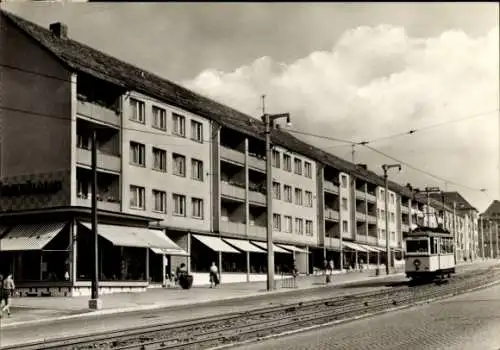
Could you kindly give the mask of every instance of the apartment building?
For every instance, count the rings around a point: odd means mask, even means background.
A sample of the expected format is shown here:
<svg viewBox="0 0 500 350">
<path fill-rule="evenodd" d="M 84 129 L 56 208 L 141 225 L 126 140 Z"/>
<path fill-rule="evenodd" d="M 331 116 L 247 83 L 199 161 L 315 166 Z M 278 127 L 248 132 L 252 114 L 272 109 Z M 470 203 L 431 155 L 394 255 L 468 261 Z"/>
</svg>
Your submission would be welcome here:
<svg viewBox="0 0 500 350">
<path fill-rule="evenodd" d="M 164 283 L 166 275 L 182 262 L 186 263 L 197 284 L 207 284 L 211 262 L 218 264 L 224 282 L 265 280 L 267 244 L 266 155 L 263 124 L 258 120 L 196 94 L 177 85 L 70 39 L 65 24 L 52 24 L 49 30 L 2 11 L 1 38 L 7 50 L 1 57 L 3 82 L 1 92 L 6 104 L 0 118 L 0 179 L 2 183 L 0 201 L 0 257 L 15 274 L 21 290 L 40 294 L 43 290 L 37 285 L 50 283 L 51 294 L 75 295 L 88 293 L 90 288 L 92 245 L 90 211 L 92 196 L 91 145 L 94 132 L 97 140 L 97 190 L 95 194 L 99 216 L 100 277 L 102 292 L 141 290 Z M 361 262 L 375 267 L 386 260 L 385 190 L 382 178 L 361 164 L 352 164 L 299 140 L 280 128 L 272 128 L 272 230 L 277 277 L 295 264 L 301 273 L 311 273 L 322 266 L 325 259 L 333 259 L 337 269 L 354 268 Z M 425 201 L 418 199 L 410 189 L 390 182 L 388 196 L 389 239 L 393 260 L 401 260 L 402 234 L 424 223 Z M 28 238 L 46 237 L 34 245 Z"/>
<path fill-rule="evenodd" d="M 499 244 L 500 238 L 500 201 L 496 200 L 493 200 L 486 210 L 480 215 L 479 240 L 478 238 L 479 246 L 479 250 L 478 252 L 481 257 L 494 257 L 498 258 L 500 255 L 500 248 Z"/>
</svg>

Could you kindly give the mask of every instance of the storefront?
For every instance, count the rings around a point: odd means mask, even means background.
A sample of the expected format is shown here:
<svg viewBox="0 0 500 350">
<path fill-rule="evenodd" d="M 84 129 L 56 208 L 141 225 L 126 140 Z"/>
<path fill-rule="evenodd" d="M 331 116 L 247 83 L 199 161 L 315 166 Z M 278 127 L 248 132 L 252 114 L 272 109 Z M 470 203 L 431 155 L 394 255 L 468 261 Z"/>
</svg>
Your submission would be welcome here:
<svg viewBox="0 0 500 350">
<path fill-rule="evenodd" d="M 90 295 L 92 272 L 94 267 L 93 254 L 93 240 L 90 221 L 90 208 L 61 208 L 59 209 L 41 210 L 1 214 L 2 227 L 0 229 L 0 268 L 3 274 L 12 273 L 18 290 L 22 296 L 67 296 Z M 165 236 L 164 232 L 149 229 L 148 225 L 152 218 L 104 211 L 99 211 L 98 226 L 98 260 L 99 286 L 101 294 L 119 292 L 142 291 L 151 285 L 150 270 L 158 271 L 165 277 L 163 259 L 164 254 L 187 254 L 183 250 Z M 159 254 L 162 258 L 158 265 L 149 263 L 151 254 Z"/>
</svg>

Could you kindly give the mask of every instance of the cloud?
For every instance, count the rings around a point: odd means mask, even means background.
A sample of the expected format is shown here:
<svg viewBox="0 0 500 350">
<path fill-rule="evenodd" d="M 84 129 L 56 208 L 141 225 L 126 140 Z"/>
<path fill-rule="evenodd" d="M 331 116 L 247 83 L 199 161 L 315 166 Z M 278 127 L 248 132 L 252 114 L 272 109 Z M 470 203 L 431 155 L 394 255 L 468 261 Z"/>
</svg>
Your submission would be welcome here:
<svg viewBox="0 0 500 350">
<path fill-rule="evenodd" d="M 265 93 L 268 112 L 291 111 L 295 129 L 357 141 L 367 140 L 497 109 L 499 105 L 499 27 L 492 28 L 485 36 L 473 37 L 459 30 L 447 31 L 435 37 L 421 38 L 409 36 L 403 27 L 381 25 L 374 27 L 362 26 L 346 31 L 331 50 L 314 52 L 289 64 L 275 62 L 271 57 L 264 57 L 230 72 L 207 69 L 183 85 L 256 117 L 260 115 L 260 96 Z M 499 129 L 497 112 L 475 119 L 418 132 L 414 135 L 377 142 L 373 146 L 409 163 L 455 181 L 479 188 L 488 187 L 491 193 L 498 194 L 498 147 Z M 432 185 L 435 181 L 408 170 L 405 174 L 397 176 L 399 180 Z M 376 170 L 384 160 L 366 150 L 358 154 L 360 159 Z M 339 144 L 318 139 L 310 139 L 322 147 L 331 147 Z M 332 152 L 342 156 L 350 149 L 331 148 Z M 478 201 L 483 199 L 470 192 Z"/>
</svg>

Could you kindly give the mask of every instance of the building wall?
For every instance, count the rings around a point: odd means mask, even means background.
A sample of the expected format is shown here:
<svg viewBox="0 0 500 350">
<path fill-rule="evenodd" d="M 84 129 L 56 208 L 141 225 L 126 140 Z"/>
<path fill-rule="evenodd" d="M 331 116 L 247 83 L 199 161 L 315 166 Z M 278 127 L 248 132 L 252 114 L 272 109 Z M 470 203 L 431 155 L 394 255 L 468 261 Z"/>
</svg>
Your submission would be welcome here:
<svg viewBox="0 0 500 350">
<path fill-rule="evenodd" d="M 5 196 L 6 190 L 0 197 L 0 210 L 11 210 L 44 208 L 48 206 L 58 206 L 70 204 L 71 127 L 72 107 L 71 101 L 72 75 L 52 55 L 38 46 L 35 42 L 12 25 L 7 20 L 0 23 L 0 41 L 2 45 L 0 52 L 0 96 L 2 109 L 0 115 L 0 182 L 4 185 L 25 185 L 21 191 L 25 194 Z M 46 181 L 53 185 L 53 189 L 45 194 L 34 194 L 32 183 L 37 186 Z"/>
<path fill-rule="evenodd" d="M 379 235 L 379 244 L 386 245 L 386 235 L 382 233 L 385 232 L 386 227 L 385 222 L 385 188 L 381 187 L 377 187 L 377 213 L 378 211 L 377 227 Z M 397 244 L 398 230 L 396 217 L 397 211 L 397 197 L 395 192 L 389 190 L 388 202 L 389 222 L 389 230 L 390 244 L 393 245 Z M 390 220 L 392 215 L 394 215 L 394 220 Z M 393 231 L 395 234 L 391 235 Z"/>
<path fill-rule="evenodd" d="M 280 183 L 280 189 L 281 199 L 273 199 L 273 213 L 281 215 L 281 231 L 273 231 L 274 239 L 295 243 L 300 243 L 310 245 L 316 245 L 318 240 L 317 219 L 317 192 L 316 163 L 310 159 L 279 147 L 274 147 L 273 150 L 278 151 L 280 155 L 280 167 L 278 168 L 273 166 L 273 181 Z M 284 185 L 292 186 L 292 203 L 284 201 Z M 284 154 L 291 155 L 292 172 L 284 169 Z M 292 216 L 292 233 L 285 232 L 285 216 Z M 300 175 L 295 173 L 294 163 L 295 159 L 299 159 L 302 163 L 302 174 Z M 295 189 L 301 189 L 303 202 L 302 205 L 296 204 L 295 197 Z M 303 233 L 299 235 L 296 231 L 296 218 L 303 219 Z M 311 177 L 305 177 L 305 162 L 311 163 Z M 312 221 L 312 234 L 307 236 L 306 232 L 306 220 Z M 311 192 L 312 196 L 311 206 L 307 206 L 306 199 L 306 191 Z"/>
<path fill-rule="evenodd" d="M 129 96 L 125 96 L 123 100 L 122 173 L 122 210 L 127 213 L 148 215 L 159 219 L 165 225 L 182 228 L 189 228 L 210 231 L 211 215 L 211 197 L 210 128 L 210 124 L 207 120 L 161 102 L 153 100 L 146 96 L 133 92 Z M 145 145 L 146 165 L 142 167 L 131 164 L 130 151 L 130 141 L 141 143 Z M 145 210 L 131 209 L 130 202 L 130 185 L 145 187 Z M 130 120 L 131 111 L 130 97 L 145 103 L 145 124 L 140 123 Z M 152 127 L 152 109 L 153 105 L 166 110 L 166 132 Z M 167 154 L 166 161 L 166 172 L 153 170 L 153 147 L 165 150 Z M 155 212 L 153 206 L 154 202 L 152 190 L 166 191 L 166 213 Z M 185 125 L 186 137 L 180 137 L 173 134 L 173 112 L 185 117 Z M 173 193 L 186 196 L 186 214 L 182 216 L 174 215 Z M 179 154 L 185 157 L 185 177 L 173 175 L 173 153 Z M 192 179 L 191 162 L 192 158 L 203 161 L 203 181 Z M 191 120 L 199 122 L 203 125 L 203 142 L 198 142 L 191 139 Z M 203 199 L 203 219 L 193 218 L 191 201 L 192 197 Z"/>
<path fill-rule="evenodd" d="M 353 239 L 355 234 L 354 229 L 355 224 L 352 219 L 353 218 L 352 205 L 352 180 L 350 175 L 342 172 L 339 175 L 339 182 L 340 184 L 339 189 L 340 211 L 339 209 L 340 217 L 340 231 L 342 236 L 349 239 Z"/>
</svg>

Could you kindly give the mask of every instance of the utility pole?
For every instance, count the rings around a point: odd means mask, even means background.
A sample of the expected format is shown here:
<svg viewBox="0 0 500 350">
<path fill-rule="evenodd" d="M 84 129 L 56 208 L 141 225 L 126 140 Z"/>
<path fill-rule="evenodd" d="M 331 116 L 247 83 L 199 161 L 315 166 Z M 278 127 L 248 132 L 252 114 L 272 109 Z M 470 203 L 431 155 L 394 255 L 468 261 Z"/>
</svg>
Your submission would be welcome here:
<svg viewBox="0 0 500 350">
<path fill-rule="evenodd" d="M 498 222 L 496 221 L 494 221 L 495 229 L 495 233 L 496 233 L 495 237 L 496 247 L 496 252 L 495 256 L 498 260 L 499 254 L 499 249 L 498 234 Z"/>
<path fill-rule="evenodd" d="M 390 241 L 389 222 L 388 201 L 388 175 L 387 173 L 389 169 L 397 167 L 401 172 L 401 164 L 390 164 L 392 165 L 382 164 L 382 168 L 384 172 L 385 194 L 385 219 L 386 241 L 386 274 L 389 275 L 390 273 L 390 264 L 391 258 Z"/>
<path fill-rule="evenodd" d="M 267 213 L 267 263 L 267 290 L 271 292 L 274 288 L 274 263 L 273 240 L 272 236 L 273 230 L 273 217 L 272 200 L 273 202 L 272 189 L 273 180 L 272 175 L 272 158 L 271 135 L 271 130 L 274 124 L 274 121 L 280 118 L 286 118 L 287 124 L 290 127 L 291 122 L 289 113 L 277 114 L 272 115 L 264 113 L 261 118 L 265 125 L 266 160 L 266 183 Z M 263 96 L 263 102 L 265 97 Z"/>
<path fill-rule="evenodd" d="M 490 254 L 490 258 L 493 258 L 493 251 L 492 236 L 493 232 L 492 231 L 491 219 L 488 218 L 489 236 L 489 240 Z"/>
<path fill-rule="evenodd" d="M 91 187 L 92 185 L 91 208 L 92 225 L 93 249 L 93 260 L 91 291 L 91 300 L 89 300 L 89 309 L 100 309 L 102 306 L 102 302 L 99 298 L 99 269 L 98 246 L 98 231 L 97 224 L 98 226 L 97 214 L 97 132 L 95 128 L 92 129 L 92 141 L 91 166 L 92 180 Z"/>
<path fill-rule="evenodd" d="M 444 209 L 444 195 L 440 189 L 439 187 L 425 187 L 424 193 L 426 193 L 427 200 L 426 207 L 427 227 L 431 227 L 430 220 L 431 216 L 430 205 L 430 194 L 439 193 L 440 193 L 443 199 L 443 211 Z"/>
<path fill-rule="evenodd" d="M 456 201 L 453 201 L 453 232 L 455 244 L 455 265 L 457 261 L 458 247 L 458 237 L 456 227 L 457 229 L 456 220 Z"/>
<path fill-rule="evenodd" d="M 353 144 L 351 145 L 352 149 L 352 152 L 351 150 L 352 156 L 352 163 L 355 164 L 356 164 L 355 161 L 355 144 Z"/>
<path fill-rule="evenodd" d="M 484 246 L 485 245 L 484 240 L 483 222 L 483 217 L 481 214 L 479 218 L 480 220 L 480 228 L 481 246 L 481 256 L 483 260 L 485 259 L 485 255 Z"/>
</svg>

